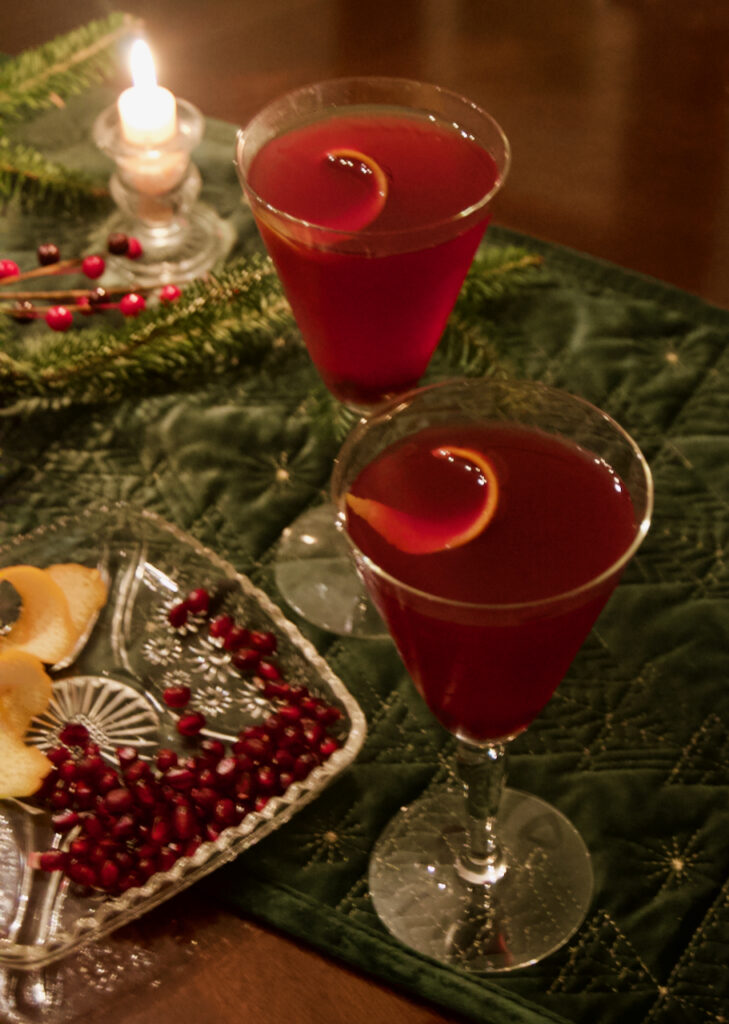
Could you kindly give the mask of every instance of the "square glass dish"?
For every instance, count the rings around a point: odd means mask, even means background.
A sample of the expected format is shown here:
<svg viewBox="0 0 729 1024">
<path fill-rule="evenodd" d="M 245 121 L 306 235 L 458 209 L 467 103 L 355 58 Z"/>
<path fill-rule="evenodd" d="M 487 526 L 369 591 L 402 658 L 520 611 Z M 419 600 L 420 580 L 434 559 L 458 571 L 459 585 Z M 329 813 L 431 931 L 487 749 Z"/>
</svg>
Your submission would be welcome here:
<svg viewBox="0 0 729 1024">
<path fill-rule="evenodd" d="M 336 750 L 306 775 L 275 791 L 260 809 L 250 808 L 239 821 L 135 887 L 111 893 L 74 883 L 64 872 L 38 870 L 33 853 L 54 848 L 67 851 L 79 829 L 59 835 L 51 826 L 51 815 L 36 799 L 0 800 L 0 964 L 23 969 L 37 968 L 59 959 L 88 940 L 97 939 L 137 917 L 236 856 L 287 821 L 354 760 L 365 738 L 366 722 L 358 704 L 315 649 L 262 591 L 217 555 L 154 514 L 120 504 L 60 520 L 0 546 L 0 567 L 24 563 L 43 568 L 55 563 L 74 562 L 99 569 L 108 584 L 108 598 L 95 623 L 70 660 L 48 669 L 53 679 L 52 703 L 32 724 L 25 739 L 46 751 L 59 744 L 59 733 L 68 720 L 82 723 L 107 763 L 118 769 L 117 748 L 132 745 L 150 765 L 160 747 L 174 749 L 182 761 L 200 749 L 176 729 L 180 711 L 168 707 L 162 695 L 169 686 L 189 686 L 192 695 L 189 708 L 204 713 L 206 723 L 199 738 L 220 739 L 228 752 L 244 728 L 260 725 L 283 705 L 258 671 L 240 672 L 221 640 L 210 635 L 210 616 L 191 615 L 181 628 L 170 625 L 169 610 L 195 588 L 204 588 L 212 595 L 216 617 L 224 613 L 248 629 L 275 635 L 277 646 L 272 660 L 285 683 L 335 711 L 327 728 Z"/>
</svg>

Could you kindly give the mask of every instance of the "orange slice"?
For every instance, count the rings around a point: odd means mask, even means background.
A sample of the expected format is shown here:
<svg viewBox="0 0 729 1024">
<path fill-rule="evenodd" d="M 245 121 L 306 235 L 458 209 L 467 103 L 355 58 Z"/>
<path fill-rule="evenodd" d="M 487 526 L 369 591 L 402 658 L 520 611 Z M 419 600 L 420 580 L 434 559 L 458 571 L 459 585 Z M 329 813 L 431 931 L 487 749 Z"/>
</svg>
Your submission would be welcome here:
<svg viewBox="0 0 729 1024">
<path fill-rule="evenodd" d="M 340 208 L 327 216 L 327 227 L 349 231 L 358 231 L 368 226 L 378 217 L 385 205 L 388 195 L 388 178 L 381 166 L 371 157 L 357 150 L 349 148 L 338 148 L 327 151 L 325 160 L 337 174 L 348 176 L 351 187 L 347 189 Z"/>
<path fill-rule="evenodd" d="M 8 580 L 17 591 L 22 601 L 20 615 L 6 634 L 0 637 L 0 652 L 13 648 L 23 650 L 47 663 L 55 663 L 64 658 L 72 649 L 77 636 L 70 614 L 67 600 L 61 587 L 42 569 L 28 565 L 17 565 L 0 569 L 0 580 Z"/>
<path fill-rule="evenodd" d="M 400 550 L 413 554 L 429 554 L 453 549 L 465 545 L 480 535 L 493 519 L 498 503 L 499 491 L 498 482 L 493 465 L 483 454 L 472 449 L 451 446 L 433 449 L 430 454 L 438 458 L 446 459 L 473 473 L 475 486 L 483 487 L 483 495 L 475 512 L 449 514 L 447 518 L 437 520 L 399 510 L 374 499 L 364 498 L 348 493 L 346 499 L 348 505 L 389 543 Z"/>
</svg>

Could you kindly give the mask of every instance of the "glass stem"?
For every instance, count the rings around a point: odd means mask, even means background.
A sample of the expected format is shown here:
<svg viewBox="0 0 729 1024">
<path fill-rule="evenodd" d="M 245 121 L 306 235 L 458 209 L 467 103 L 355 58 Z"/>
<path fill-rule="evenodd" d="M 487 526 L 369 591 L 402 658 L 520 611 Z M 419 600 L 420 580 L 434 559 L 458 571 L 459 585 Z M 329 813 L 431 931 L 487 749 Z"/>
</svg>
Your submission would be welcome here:
<svg viewBox="0 0 729 1024">
<path fill-rule="evenodd" d="M 460 740 L 457 749 L 456 761 L 458 776 L 463 786 L 468 824 L 468 836 L 467 843 L 459 856 L 456 867 L 463 880 L 473 884 L 490 884 L 501 878 L 506 870 L 506 859 L 497 836 L 497 816 L 506 774 L 505 767 L 505 748 L 504 744 L 476 745 Z"/>
</svg>

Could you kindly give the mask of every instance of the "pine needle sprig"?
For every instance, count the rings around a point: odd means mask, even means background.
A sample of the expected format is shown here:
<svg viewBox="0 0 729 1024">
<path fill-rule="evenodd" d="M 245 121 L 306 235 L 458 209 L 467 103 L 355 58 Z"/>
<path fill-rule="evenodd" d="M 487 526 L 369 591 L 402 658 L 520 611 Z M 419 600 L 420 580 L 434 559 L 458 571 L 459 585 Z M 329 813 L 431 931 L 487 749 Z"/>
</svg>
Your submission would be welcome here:
<svg viewBox="0 0 729 1024">
<path fill-rule="evenodd" d="M 22 358 L 0 351 L 0 406 L 28 397 L 50 398 L 57 396 L 79 401 L 112 400 L 131 393 L 137 394 L 208 378 L 234 366 L 242 366 L 258 361 L 277 346 L 299 345 L 291 312 L 282 295 L 277 278 L 267 258 L 256 256 L 229 264 L 219 275 L 189 285 L 176 305 L 152 308 L 136 320 L 126 321 L 117 327 L 89 328 L 52 335 Z"/>
<path fill-rule="evenodd" d="M 502 247 L 488 244 L 480 250 L 473 263 L 457 301 L 455 309 L 457 314 L 468 316 L 485 306 L 508 298 L 525 287 L 534 283 L 542 269 L 543 258 L 539 255 L 519 247 L 510 246 Z"/>
<path fill-rule="evenodd" d="M 114 13 L 104 19 L 93 21 L 34 49 L 28 50 L 0 65 L 0 119 L 18 120 L 41 110 L 63 105 L 67 98 L 80 93 L 109 76 L 116 66 L 117 46 L 122 39 L 141 25 L 139 20 L 128 14 Z"/>
<path fill-rule="evenodd" d="M 107 187 L 82 172 L 69 169 L 46 158 L 38 151 L 0 136 L 0 202 L 17 200 L 24 211 L 51 205 L 55 211 L 73 214 L 87 204 L 98 205 L 108 197 L 109 192 Z"/>
</svg>

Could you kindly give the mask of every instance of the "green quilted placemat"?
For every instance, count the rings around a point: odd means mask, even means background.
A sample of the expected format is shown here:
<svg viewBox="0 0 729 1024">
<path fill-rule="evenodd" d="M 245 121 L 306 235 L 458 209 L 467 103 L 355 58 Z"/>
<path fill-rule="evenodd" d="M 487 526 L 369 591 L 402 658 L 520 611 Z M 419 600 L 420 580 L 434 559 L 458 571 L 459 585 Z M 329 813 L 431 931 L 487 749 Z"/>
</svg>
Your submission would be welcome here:
<svg viewBox="0 0 729 1024">
<path fill-rule="evenodd" d="M 367 859 L 374 840 L 395 810 L 444 777 L 452 742 L 421 705 L 389 641 L 344 641 L 302 626 L 362 705 L 369 723 L 369 737 L 355 765 L 292 822 L 203 883 L 212 900 L 263 920 L 384 981 L 488 1024 L 554 1022 L 617 1024 L 692 1024 L 729 1019 L 729 631 L 727 550 L 729 538 L 729 314 L 672 289 L 553 246 L 493 228 L 487 243 L 494 248 L 516 245 L 542 256 L 543 265 L 516 289 L 485 302 L 481 321 L 463 347 L 479 351 L 488 371 L 537 378 L 580 394 L 614 415 L 644 448 L 656 478 L 656 508 L 652 531 L 555 696 L 533 727 L 512 745 L 510 782 L 554 802 L 577 826 L 593 854 L 597 890 L 586 922 L 566 947 L 540 964 L 511 975 L 481 979 L 437 966 L 409 952 L 388 936 L 373 913 L 366 886 Z M 28 403 L 0 415 L 0 541 L 86 506 L 121 499 L 154 510 L 217 550 L 276 598 L 271 564 L 280 533 L 303 509 L 323 499 L 338 439 L 322 420 L 325 395 L 301 345 L 283 341 L 255 359 L 199 385 L 135 396 L 112 403 Z M 241 253 L 255 245 L 232 167 L 233 127 L 212 122 L 196 159 L 204 176 L 205 198 L 235 225 Z M 39 241 L 52 239 L 79 252 L 95 225 L 82 219 L 67 222 L 9 212 L 0 221 L 0 247 L 5 255 L 30 257 Z M 32 131 L 71 161 L 94 163 L 88 140 L 90 107 L 79 106 L 68 119 L 51 113 L 33 124 Z M 463 362 L 453 338 L 434 358 L 430 377 L 460 372 Z"/>
</svg>

